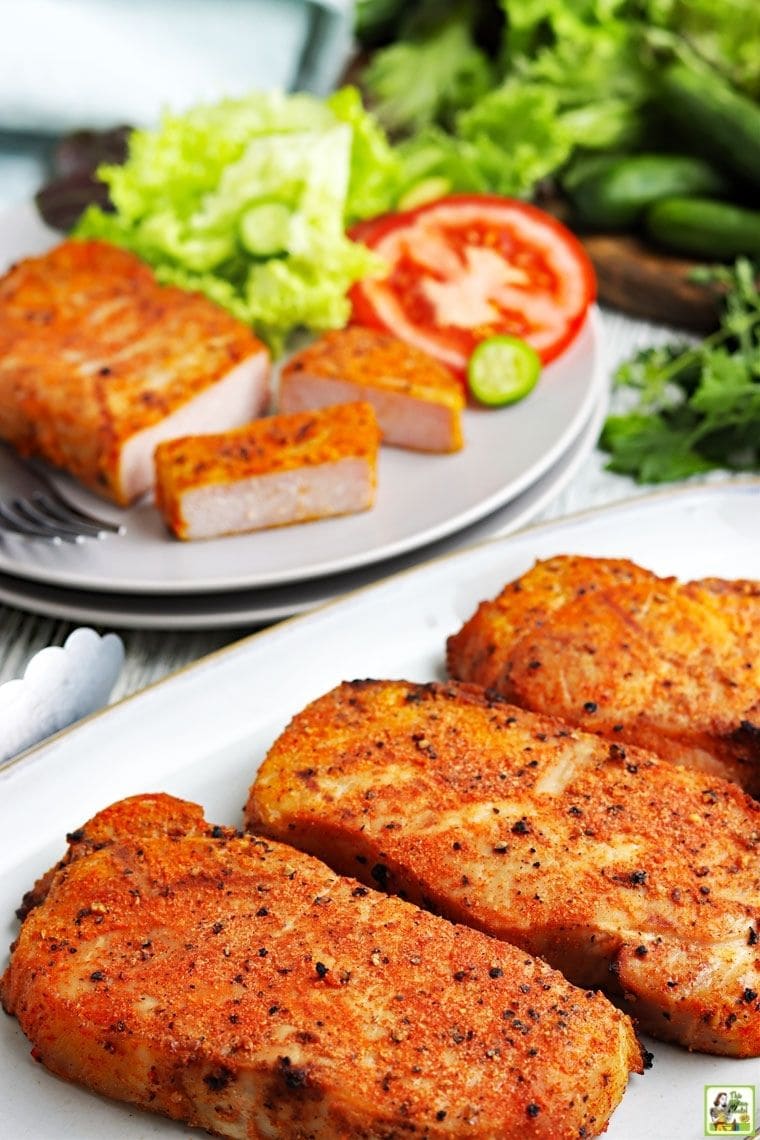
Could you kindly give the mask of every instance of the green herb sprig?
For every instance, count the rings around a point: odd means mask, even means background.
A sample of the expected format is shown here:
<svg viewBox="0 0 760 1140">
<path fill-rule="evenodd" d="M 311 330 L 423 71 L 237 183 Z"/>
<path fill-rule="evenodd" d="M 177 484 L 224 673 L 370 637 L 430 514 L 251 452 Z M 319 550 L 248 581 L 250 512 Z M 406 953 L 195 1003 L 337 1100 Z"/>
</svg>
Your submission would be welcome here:
<svg viewBox="0 0 760 1140">
<path fill-rule="evenodd" d="M 611 456 L 607 469 L 631 476 L 641 483 L 663 483 L 721 468 L 747 471 L 760 470 L 760 317 L 759 266 L 746 258 L 738 258 L 733 266 L 708 267 L 694 272 L 696 280 L 719 289 L 724 297 L 719 329 L 698 344 L 648 348 L 620 367 L 615 375 L 616 386 L 637 390 L 637 403 L 630 411 L 608 417 L 599 444 Z"/>
</svg>

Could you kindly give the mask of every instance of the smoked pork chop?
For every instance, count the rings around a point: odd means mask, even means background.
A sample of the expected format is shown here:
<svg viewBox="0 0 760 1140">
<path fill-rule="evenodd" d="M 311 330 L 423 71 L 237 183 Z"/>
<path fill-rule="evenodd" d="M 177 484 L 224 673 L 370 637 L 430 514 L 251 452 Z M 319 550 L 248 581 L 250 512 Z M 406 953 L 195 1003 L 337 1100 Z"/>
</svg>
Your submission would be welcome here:
<svg viewBox="0 0 760 1140">
<path fill-rule="evenodd" d="M 753 795 L 760 795 L 760 583 L 711 579 L 680 584 L 675 578 L 661 578 L 629 561 L 561 555 L 539 563 L 490 601 L 485 601 L 448 644 L 448 670 L 454 678 L 492 688 L 521 707 L 551 714 L 615 741 L 641 745 L 670 760 L 735 780 Z"/>
<path fill-rule="evenodd" d="M 453 452 L 463 447 L 461 415 L 466 403 L 462 385 L 445 366 L 422 351 L 386 333 L 357 325 L 327 333 L 290 358 L 280 373 L 279 407 L 282 412 L 295 412 L 356 400 L 368 401 L 374 406 L 385 443 L 420 451 Z"/>
<path fill-rule="evenodd" d="M 317 411 L 273 415 L 224 433 L 186 437 L 162 443 L 156 450 L 156 503 L 173 533 L 181 539 L 200 539 L 307 521 L 366 510 L 374 504 L 379 433 L 374 410 L 367 402 L 334 405 Z"/>
<path fill-rule="evenodd" d="M 25 454 L 39 456 L 64 469 L 97 492 L 125 506 L 153 485 L 153 450 L 159 441 L 195 431 L 218 431 L 243 424 L 264 412 L 268 401 L 269 355 L 249 329 L 205 297 L 158 284 L 151 269 L 131 253 L 100 241 L 67 241 L 41 256 L 22 260 L 0 279 L 0 437 Z"/>
<path fill-rule="evenodd" d="M 601 1133 L 626 1086 L 630 1070 L 641 1071 L 641 1055 L 629 1019 L 600 995 L 572 988 L 560 974 L 525 953 L 335 875 L 325 864 L 284 845 L 206 824 L 199 807 L 157 794 L 125 800 L 107 809 L 71 836 L 69 854 L 25 899 L 26 916 L 0 988 L 4 1005 L 34 1044 L 34 1056 L 60 1077 L 225 1136 L 249 1140 L 400 1140 L 408 1136 L 572 1140 Z"/>
<path fill-rule="evenodd" d="M 649 1033 L 696 1050 L 742 1057 L 760 1055 L 760 805 L 731 783 L 670 764 L 644 751 L 615 744 L 513 706 L 473 685 L 359 681 L 341 685 L 300 712 L 272 747 L 251 789 L 246 814 L 250 828 L 287 841 L 328 861 L 332 866 L 543 957 L 578 985 L 607 988 Z"/>
</svg>

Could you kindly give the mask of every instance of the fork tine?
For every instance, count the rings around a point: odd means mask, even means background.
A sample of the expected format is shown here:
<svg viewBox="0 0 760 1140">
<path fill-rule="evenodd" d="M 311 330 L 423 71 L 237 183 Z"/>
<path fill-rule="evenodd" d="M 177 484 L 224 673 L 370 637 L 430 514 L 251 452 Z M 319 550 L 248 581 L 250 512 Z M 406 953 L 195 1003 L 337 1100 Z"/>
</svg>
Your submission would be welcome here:
<svg viewBox="0 0 760 1140">
<path fill-rule="evenodd" d="M 63 525 L 77 531 L 94 537 L 103 538 L 109 533 L 108 524 L 90 521 L 58 506 L 57 502 L 38 492 L 25 501 L 29 509 L 39 513 L 47 522 Z"/>
<path fill-rule="evenodd" d="M 79 520 L 83 523 L 96 528 L 101 532 L 115 533 L 121 535 L 125 533 L 125 527 L 121 524 L 113 523 L 87 511 L 82 510 L 69 501 L 52 483 L 45 479 L 46 490 L 52 502 L 45 505 L 51 514 L 56 514 L 56 508 L 63 514 L 58 515 L 66 521 Z M 39 492 L 32 497 L 36 500 L 41 500 L 45 497 Z"/>
<path fill-rule="evenodd" d="M 42 538 L 59 545 L 64 541 L 74 542 L 74 538 L 51 532 L 49 528 L 44 529 L 40 526 L 36 526 L 16 517 L 13 512 L 8 510 L 5 504 L 0 501 L 0 529 L 12 533 L 32 537 Z"/>
<path fill-rule="evenodd" d="M 3 484 L 9 479 L 7 497 L 0 500 L 0 530 L 30 537 L 52 539 L 57 537 L 57 541 L 81 542 L 89 538 L 105 538 L 108 534 L 123 535 L 126 527 L 72 503 L 34 458 L 22 458 L 14 449 L 0 441 L 0 466 Z"/>
<path fill-rule="evenodd" d="M 34 496 L 34 500 L 18 499 L 13 500 L 12 507 L 15 513 L 31 524 L 46 529 L 51 533 L 58 533 L 65 535 L 99 538 L 105 536 L 105 531 L 88 523 L 83 523 L 46 511 L 43 497 Z"/>
</svg>

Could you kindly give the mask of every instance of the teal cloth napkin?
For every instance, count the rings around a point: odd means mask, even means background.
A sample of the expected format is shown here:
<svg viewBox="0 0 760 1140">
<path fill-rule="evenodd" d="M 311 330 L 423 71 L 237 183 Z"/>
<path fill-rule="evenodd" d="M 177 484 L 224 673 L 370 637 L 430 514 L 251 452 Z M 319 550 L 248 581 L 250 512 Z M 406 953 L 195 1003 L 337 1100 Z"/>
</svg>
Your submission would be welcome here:
<svg viewBox="0 0 760 1140">
<path fill-rule="evenodd" d="M 30 196 L 42 180 L 51 138 L 80 127 L 103 128 L 126 122 L 145 126 L 155 121 L 163 109 L 181 110 L 194 104 L 262 89 L 327 91 L 337 82 L 350 49 L 350 3 L 346 0 L 65 0 L 23 0 L 4 9 L 0 51 L 0 206 Z"/>
</svg>

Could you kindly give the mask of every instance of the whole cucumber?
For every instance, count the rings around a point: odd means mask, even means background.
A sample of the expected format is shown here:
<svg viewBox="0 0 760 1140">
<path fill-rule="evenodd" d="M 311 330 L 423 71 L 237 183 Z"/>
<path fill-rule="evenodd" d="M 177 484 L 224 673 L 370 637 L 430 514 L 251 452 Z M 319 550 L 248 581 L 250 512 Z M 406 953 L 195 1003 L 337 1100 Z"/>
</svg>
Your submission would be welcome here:
<svg viewBox="0 0 760 1140">
<path fill-rule="evenodd" d="M 760 254 L 760 212 L 744 209 L 725 202 L 708 199 L 673 197 L 655 202 L 645 214 L 645 227 L 649 236 L 663 246 L 673 251 L 711 259 L 726 260 L 741 255 Z"/>
<path fill-rule="evenodd" d="M 597 229 L 628 229 L 635 223 L 646 207 L 658 199 L 680 195 L 697 195 L 718 196 L 728 192 L 729 187 L 724 177 L 703 159 L 689 156 L 658 154 L 643 154 L 616 159 L 602 168 L 593 171 L 571 189 L 570 196 L 578 217 L 582 222 Z"/>
<path fill-rule="evenodd" d="M 711 158 L 727 170 L 760 187 L 760 106 L 736 91 L 719 75 L 704 68 L 694 69 L 678 61 L 665 68 L 660 83 L 660 99 L 663 113 L 682 131 L 685 139 L 692 141 L 698 152 Z"/>
</svg>

